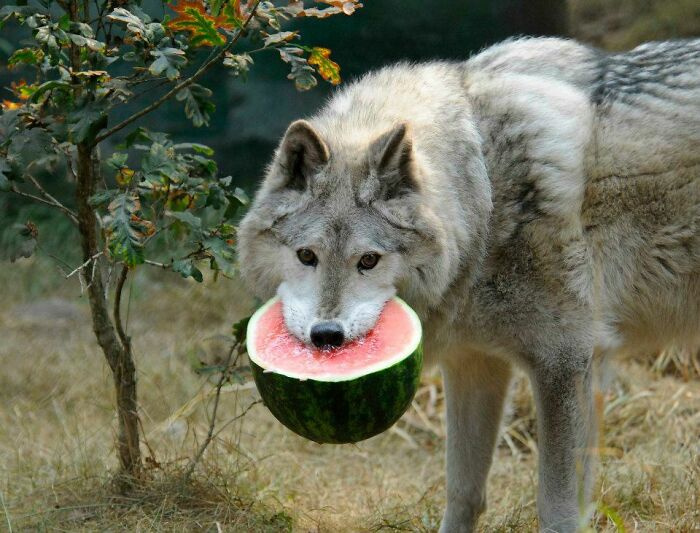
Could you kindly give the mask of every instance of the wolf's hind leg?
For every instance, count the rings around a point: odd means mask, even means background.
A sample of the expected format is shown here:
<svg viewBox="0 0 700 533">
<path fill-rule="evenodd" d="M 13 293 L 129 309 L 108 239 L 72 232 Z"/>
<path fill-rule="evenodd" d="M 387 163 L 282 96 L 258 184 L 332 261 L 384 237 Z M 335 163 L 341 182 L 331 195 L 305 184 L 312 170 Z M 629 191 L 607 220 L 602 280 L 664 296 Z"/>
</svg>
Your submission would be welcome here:
<svg viewBox="0 0 700 533">
<path fill-rule="evenodd" d="M 592 482 L 592 468 L 595 460 L 594 453 L 595 418 L 593 405 L 592 376 L 590 365 L 586 368 L 577 370 L 558 368 L 556 363 L 533 371 L 532 381 L 537 411 L 539 463 L 538 506 L 540 530 L 546 532 L 568 533 L 577 531 L 579 527 L 579 517 L 590 497 Z"/>
<path fill-rule="evenodd" d="M 442 368 L 446 399 L 447 435 L 446 464 L 447 476 L 447 506 L 440 529 L 441 533 L 473 532 L 478 517 L 486 507 L 486 482 L 499 430 L 501 417 L 511 375 L 510 364 L 499 359 L 478 354 L 471 354 L 444 362 Z"/>
</svg>

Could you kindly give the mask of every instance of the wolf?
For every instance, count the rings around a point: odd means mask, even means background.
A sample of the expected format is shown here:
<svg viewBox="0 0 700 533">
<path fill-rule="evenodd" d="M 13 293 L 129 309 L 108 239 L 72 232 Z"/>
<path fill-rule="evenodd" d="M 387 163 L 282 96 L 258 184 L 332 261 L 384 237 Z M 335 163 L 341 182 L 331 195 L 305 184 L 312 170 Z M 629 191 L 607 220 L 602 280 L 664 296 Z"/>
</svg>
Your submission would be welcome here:
<svg viewBox="0 0 700 533">
<path fill-rule="evenodd" d="M 239 231 L 239 259 L 242 276 L 259 297 L 281 296 L 287 328 L 302 341 L 319 346 L 338 346 L 369 331 L 386 301 L 397 293 L 417 311 L 424 325 L 426 354 L 441 368 L 446 392 L 446 506 L 441 527 L 442 532 L 471 532 L 486 505 L 485 488 L 513 366 L 522 368 L 531 381 L 537 413 L 539 529 L 568 533 L 580 527 L 582 503 L 591 499 L 596 442 L 594 392 L 609 373 L 607 361 L 616 354 L 654 350 L 672 342 L 697 342 L 700 330 L 700 39 L 649 43 L 624 53 L 608 54 L 568 39 L 520 38 L 497 44 L 462 62 L 401 63 L 370 73 L 336 93 L 316 115 L 290 124 Z"/>
</svg>

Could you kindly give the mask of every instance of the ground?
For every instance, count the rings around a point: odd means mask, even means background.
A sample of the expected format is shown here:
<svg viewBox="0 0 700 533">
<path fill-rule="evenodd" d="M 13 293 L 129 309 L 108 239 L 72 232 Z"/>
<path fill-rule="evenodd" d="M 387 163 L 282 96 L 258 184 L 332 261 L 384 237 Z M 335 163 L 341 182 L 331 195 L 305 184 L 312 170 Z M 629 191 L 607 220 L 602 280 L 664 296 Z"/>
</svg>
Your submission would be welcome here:
<svg viewBox="0 0 700 533">
<path fill-rule="evenodd" d="M 323 446 L 303 440 L 282 427 L 257 400 L 256 392 L 245 382 L 224 389 L 217 428 L 248 407 L 247 415 L 223 429 L 186 486 L 177 477 L 208 430 L 206 407 L 211 405 L 213 386 L 192 370 L 192 359 L 213 359 L 223 339 L 210 336 L 229 333 L 231 324 L 254 305 L 230 280 L 187 282 L 173 276 L 139 274 L 130 290 L 129 326 L 138 360 L 141 414 L 146 436 L 147 474 L 142 486 L 127 496 L 118 496 L 109 478 L 115 467 L 113 444 L 114 418 L 109 374 L 89 327 L 86 303 L 75 280 L 64 281 L 42 261 L 29 260 L 0 274 L 4 305 L 0 310 L 2 372 L 0 378 L 0 523 L 13 530 L 127 530 L 322 531 L 436 531 L 444 503 L 443 435 L 441 390 L 438 377 L 428 375 L 412 409 L 392 431 L 357 445 Z M 606 402 L 599 503 L 592 509 L 597 529 L 614 532 L 616 516 L 631 531 L 691 531 L 700 527 L 700 382 L 686 359 L 686 379 L 671 365 L 663 372 L 653 368 L 652 359 L 623 362 Z M 525 381 L 515 383 L 512 404 L 489 483 L 489 508 L 480 525 L 485 532 L 535 529 L 536 444 L 533 435 L 533 413 Z"/>
</svg>

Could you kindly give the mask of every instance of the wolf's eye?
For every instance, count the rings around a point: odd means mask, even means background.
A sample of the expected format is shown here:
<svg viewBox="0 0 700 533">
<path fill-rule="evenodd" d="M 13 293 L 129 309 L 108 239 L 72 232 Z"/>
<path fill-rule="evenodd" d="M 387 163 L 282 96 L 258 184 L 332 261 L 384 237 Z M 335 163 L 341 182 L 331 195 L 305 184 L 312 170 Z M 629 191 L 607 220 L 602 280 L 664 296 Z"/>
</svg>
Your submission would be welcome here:
<svg viewBox="0 0 700 533">
<path fill-rule="evenodd" d="M 302 248 L 297 251 L 297 256 L 301 263 L 308 266 L 316 266 L 317 262 L 317 258 L 313 251 L 307 248 Z"/>
<path fill-rule="evenodd" d="M 380 255 L 375 253 L 368 253 L 363 255 L 360 259 L 358 263 L 358 269 L 363 270 L 369 270 L 375 267 L 380 259 Z"/>
</svg>

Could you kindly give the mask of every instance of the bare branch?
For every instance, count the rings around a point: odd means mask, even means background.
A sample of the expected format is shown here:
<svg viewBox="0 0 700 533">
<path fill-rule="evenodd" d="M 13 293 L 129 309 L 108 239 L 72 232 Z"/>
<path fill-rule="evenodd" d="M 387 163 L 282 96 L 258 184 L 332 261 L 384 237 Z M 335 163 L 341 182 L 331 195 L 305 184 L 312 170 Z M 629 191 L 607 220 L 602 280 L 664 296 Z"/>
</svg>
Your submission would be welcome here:
<svg viewBox="0 0 700 533">
<path fill-rule="evenodd" d="M 89 258 L 83 263 L 70 272 L 65 275 L 66 279 L 67 279 L 84 269 L 92 262 L 99 258 L 103 254 L 102 250 Z"/>
<path fill-rule="evenodd" d="M 71 210 L 64 205 L 48 192 L 38 181 L 38 180 L 29 174 L 27 174 L 27 178 L 41 194 L 46 200 L 53 203 L 53 205 L 65 212 L 77 226 L 78 223 L 77 214 Z"/>
<path fill-rule="evenodd" d="M 68 263 L 56 255 L 49 252 L 42 247 L 37 243 L 37 249 L 44 254 L 58 263 L 56 266 L 63 276 L 67 277 L 71 268 L 73 268 Z M 64 266 L 68 270 L 63 269 Z"/>
<path fill-rule="evenodd" d="M 246 415 L 255 405 L 262 403 L 262 399 L 258 399 L 250 403 L 243 412 L 224 423 L 214 434 L 212 438 L 213 439 L 217 438 L 220 433 L 227 427 L 232 423 L 240 419 Z"/>
<path fill-rule="evenodd" d="M 216 419 L 222 388 L 224 383 L 228 377 L 228 371 L 230 367 L 235 365 L 243 352 L 244 348 L 240 342 L 236 341 L 232 345 L 229 351 L 219 379 L 217 383 L 213 409 L 208 431 L 207 436 L 194 457 L 190 461 L 184 476 L 185 480 L 189 479 L 201 458 L 214 437 L 214 431 L 216 423 Z M 250 407 L 238 417 L 243 416 L 250 408 Z M 234 351 L 236 355 L 232 362 Z"/>
<path fill-rule="evenodd" d="M 189 78 L 181 82 L 150 105 L 129 117 L 103 133 L 97 136 L 92 144 L 95 145 L 147 114 L 156 109 L 175 95 L 181 90 L 191 85 L 212 67 L 227 52 L 234 46 L 253 17 L 261 0 L 257 0 L 253 8 L 234 37 L 211 58 L 201 65 L 197 71 Z"/>
<path fill-rule="evenodd" d="M 149 260 L 145 260 L 144 262 L 145 264 L 160 268 L 166 270 L 171 269 L 172 265 L 170 264 L 161 263 Z"/>
<path fill-rule="evenodd" d="M 65 213 L 74 225 L 78 226 L 78 222 L 77 215 L 71 210 L 46 193 L 50 199 L 46 199 L 20 190 L 13 184 L 10 191 L 18 195 L 59 209 Z"/>
</svg>

